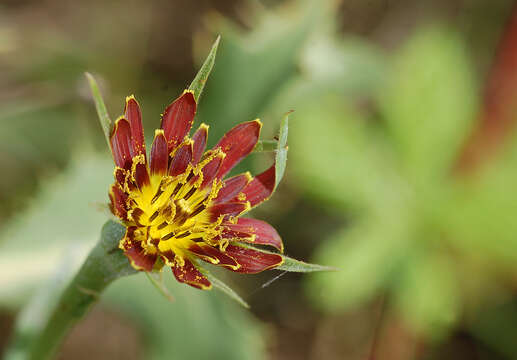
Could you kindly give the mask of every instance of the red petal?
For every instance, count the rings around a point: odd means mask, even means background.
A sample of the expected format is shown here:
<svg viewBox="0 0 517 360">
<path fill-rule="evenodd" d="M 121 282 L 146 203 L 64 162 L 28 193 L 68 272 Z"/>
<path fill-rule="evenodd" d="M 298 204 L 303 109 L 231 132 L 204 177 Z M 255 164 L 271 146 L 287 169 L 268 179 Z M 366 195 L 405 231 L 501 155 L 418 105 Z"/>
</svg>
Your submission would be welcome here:
<svg viewBox="0 0 517 360">
<path fill-rule="evenodd" d="M 212 205 L 208 210 L 211 216 L 210 221 L 215 222 L 222 215 L 233 216 L 237 216 L 244 212 L 244 211 L 249 209 L 248 203 L 236 202 L 231 202 L 229 203 L 225 203 Z"/>
<path fill-rule="evenodd" d="M 123 190 L 126 179 L 127 171 L 121 168 L 117 167 L 116 166 L 114 173 L 114 177 L 116 181 L 120 186 Z"/>
<path fill-rule="evenodd" d="M 142 188 L 150 183 L 149 176 L 146 165 L 141 163 L 139 163 L 135 165 L 135 171 L 134 175 L 135 181 L 139 189 L 143 189 Z"/>
<path fill-rule="evenodd" d="M 189 246 L 189 251 L 190 251 L 205 261 L 214 264 L 230 268 L 235 269 L 239 267 L 238 263 L 234 259 L 227 255 L 225 253 L 214 247 L 204 243 L 197 243 L 190 247 Z"/>
<path fill-rule="evenodd" d="M 116 165 L 130 171 L 132 158 L 131 153 L 132 144 L 131 143 L 131 131 L 129 122 L 122 117 L 116 120 L 113 131 L 110 138 L 111 147 L 113 155 Z"/>
<path fill-rule="evenodd" d="M 241 265 L 235 272 L 251 274 L 256 273 L 279 266 L 283 262 L 283 258 L 277 254 L 263 252 L 230 244 L 226 249 L 225 252 L 237 261 Z"/>
<path fill-rule="evenodd" d="M 132 234 L 132 228 L 128 228 L 126 232 L 126 237 L 123 244 L 124 253 L 129 259 L 131 263 L 137 270 L 148 271 L 148 272 L 152 271 L 154 265 L 157 259 L 157 254 L 146 254 L 144 250 L 141 246 L 140 241 L 131 240 Z"/>
<path fill-rule="evenodd" d="M 142 117 L 140 107 L 134 96 L 126 97 L 126 102 L 124 111 L 126 119 L 127 119 L 130 125 L 132 141 L 132 156 L 143 154 L 145 157 L 145 143 L 142 122 Z"/>
<path fill-rule="evenodd" d="M 191 161 L 192 157 L 192 143 L 189 142 L 184 144 L 179 148 L 176 151 L 171 161 L 171 164 L 169 170 L 169 176 L 176 176 L 184 173 L 188 165 Z"/>
<path fill-rule="evenodd" d="M 202 167 L 203 180 L 201 186 L 201 188 L 211 185 L 216 176 L 219 169 L 224 160 L 224 153 L 218 153 L 215 157 Z"/>
<path fill-rule="evenodd" d="M 166 109 L 162 117 L 161 123 L 161 127 L 164 131 L 165 136 L 167 140 L 168 148 L 169 153 L 173 151 L 183 140 L 190 130 L 193 122 L 196 111 L 196 104 L 193 93 L 189 91 L 185 91 L 182 95 L 170 104 Z"/>
<path fill-rule="evenodd" d="M 198 270 L 190 260 L 184 258 L 184 266 L 181 267 L 177 264 L 171 267 L 174 275 L 179 282 L 187 284 L 199 289 L 207 290 L 211 288 L 211 284 L 209 280 Z"/>
<path fill-rule="evenodd" d="M 220 203 L 227 202 L 232 199 L 236 197 L 246 185 L 250 182 L 251 178 L 250 174 L 241 174 L 225 180 L 223 187 L 219 191 L 217 196 L 214 200 L 214 203 Z"/>
<path fill-rule="evenodd" d="M 112 185 L 109 193 L 109 197 L 111 202 L 110 204 L 110 208 L 113 214 L 123 220 L 127 220 L 127 212 L 126 207 L 127 195 L 120 188 L 120 187 L 115 184 Z"/>
<path fill-rule="evenodd" d="M 258 175 L 242 190 L 245 196 L 245 200 L 249 201 L 252 208 L 258 205 L 269 198 L 274 190 L 275 182 L 275 165 L 269 168 L 269 169 Z"/>
<path fill-rule="evenodd" d="M 164 175 L 167 171 L 168 163 L 168 153 L 167 142 L 162 130 L 156 130 L 155 137 L 152 146 L 151 152 L 150 167 L 150 171 L 151 175 L 156 174 Z"/>
<path fill-rule="evenodd" d="M 205 124 L 201 124 L 200 126 L 191 139 L 194 141 L 193 150 L 192 164 L 195 165 L 199 162 L 205 150 L 207 142 L 208 130 L 208 126 Z"/>
<path fill-rule="evenodd" d="M 238 218 L 237 223 L 236 224 L 228 223 L 221 224 L 224 228 L 221 238 L 231 239 L 235 241 L 241 241 L 249 242 L 251 241 L 246 239 L 255 234 L 254 244 L 265 245 L 269 245 L 274 247 L 283 252 L 283 244 L 281 238 L 277 232 L 272 226 L 265 222 L 260 220 L 247 218 Z"/>
<path fill-rule="evenodd" d="M 224 161 L 216 177 L 221 178 L 231 170 L 234 166 L 251 152 L 255 146 L 259 138 L 261 126 L 260 121 L 255 120 L 248 122 L 242 123 L 236 126 L 226 133 L 216 146 L 214 148 L 220 147 L 226 154 Z"/>
</svg>

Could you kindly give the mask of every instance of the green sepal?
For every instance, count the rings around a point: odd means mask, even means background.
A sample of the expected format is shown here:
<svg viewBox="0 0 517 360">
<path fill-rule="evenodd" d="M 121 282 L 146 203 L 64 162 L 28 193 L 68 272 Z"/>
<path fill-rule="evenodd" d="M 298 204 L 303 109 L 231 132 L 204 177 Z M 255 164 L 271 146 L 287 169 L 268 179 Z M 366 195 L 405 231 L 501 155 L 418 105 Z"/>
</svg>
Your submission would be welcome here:
<svg viewBox="0 0 517 360">
<path fill-rule="evenodd" d="M 157 273 L 153 273 L 145 272 L 146 276 L 153 285 L 160 293 L 164 298 L 170 302 L 174 302 L 174 297 L 169 291 L 165 285 L 163 279 L 162 272 Z M 158 279 L 156 279 L 156 276 L 158 276 Z"/>
<path fill-rule="evenodd" d="M 249 309 L 250 306 L 232 289 L 227 285 L 216 277 L 205 268 L 201 266 L 201 261 L 195 259 L 196 266 L 201 273 L 210 281 L 213 287 L 219 290 L 224 293 L 232 299 L 239 303 L 242 307 Z"/>
<path fill-rule="evenodd" d="M 216 55 L 220 40 L 220 36 L 218 36 L 215 41 L 207 57 L 194 79 L 190 85 L 188 89 L 194 91 L 194 96 L 196 103 L 198 102 L 201 94 L 215 62 Z"/>
<path fill-rule="evenodd" d="M 287 153 L 288 149 L 287 145 L 288 129 L 288 117 L 291 111 L 285 114 L 281 122 L 276 151 L 275 160 L 275 190 L 284 175 L 287 161 Z"/>
<path fill-rule="evenodd" d="M 337 271 L 337 268 L 321 265 L 308 263 L 298 260 L 292 258 L 282 254 L 276 252 L 270 251 L 247 244 L 239 242 L 232 242 L 233 245 L 239 246 L 261 252 L 265 253 L 278 255 L 283 258 L 282 264 L 278 266 L 271 269 L 272 270 L 281 270 L 289 272 L 298 272 L 303 273 L 325 271 Z"/>
<path fill-rule="evenodd" d="M 285 261 L 279 266 L 274 269 L 277 270 L 281 270 L 291 272 L 298 272 L 303 273 L 325 271 L 337 271 L 337 268 L 316 264 L 308 263 L 298 260 L 289 257 L 284 255 L 280 254 Z"/>
<path fill-rule="evenodd" d="M 223 282 L 207 271 L 203 272 L 203 273 L 212 284 L 213 286 L 219 290 L 224 293 L 232 299 L 239 303 L 239 304 L 245 308 L 249 309 L 250 308 L 249 304 L 240 297 L 236 292 Z"/>
<path fill-rule="evenodd" d="M 85 71 L 85 75 L 88 81 L 99 119 L 102 128 L 107 142 L 110 148 L 110 138 L 112 127 L 112 122 L 110 118 L 101 93 L 98 85 L 94 77 L 89 73 Z"/>
</svg>

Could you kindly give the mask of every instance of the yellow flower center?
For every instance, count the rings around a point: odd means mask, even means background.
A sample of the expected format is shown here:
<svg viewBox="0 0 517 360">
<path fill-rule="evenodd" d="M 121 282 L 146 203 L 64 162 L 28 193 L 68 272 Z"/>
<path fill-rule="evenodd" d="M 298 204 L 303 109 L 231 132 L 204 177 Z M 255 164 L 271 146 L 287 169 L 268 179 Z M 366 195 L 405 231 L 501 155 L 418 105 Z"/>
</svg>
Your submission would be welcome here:
<svg viewBox="0 0 517 360">
<path fill-rule="evenodd" d="M 175 177 L 155 174 L 150 177 L 150 183 L 140 189 L 130 190 L 128 201 L 129 207 L 128 218 L 137 228 L 134 233 L 134 241 L 140 241 L 142 247 L 147 254 L 159 253 L 165 255 L 175 254 L 175 261 L 181 262 L 187 255 L 186 250 L 197 242 L 203 241 L 216 246 L 212 241 L 221 231 L 217 228 L 223 220 L 222 216 L 214 221 L 207 209 L 222 186 L 221 180 L 215 180 L 210 184 L 201 188 L 203 177 L 202 168 L 217 155 L 213 153 L 194 167 L 189 166 L 183 174 Z M 168 256 L 166 262 L 173 261 Z"/>
</svg>

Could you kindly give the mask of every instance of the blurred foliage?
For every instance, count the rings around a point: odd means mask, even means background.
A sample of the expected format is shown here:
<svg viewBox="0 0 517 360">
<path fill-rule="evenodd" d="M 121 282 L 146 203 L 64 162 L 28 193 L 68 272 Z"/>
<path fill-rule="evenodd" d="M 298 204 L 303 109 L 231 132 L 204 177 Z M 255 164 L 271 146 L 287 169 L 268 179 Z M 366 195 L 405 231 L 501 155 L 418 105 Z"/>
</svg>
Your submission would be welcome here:
<svg viewBox="0 0 517 360">
<path fill-rule="evenodd" d="M 86 152 L 74 158 L 74 166 L 59 178 L 45 185 L 40 197 L 34 201 L 27 212 L 15 219 L 0 241 L 1 247 L 0 263 L 3 271 L 0 299 L 0 306 L 14 308 L 27 301 L 27 296 L 39 286 L 51 286 L 44 280 L 52 275 L 52 281 L 65 285 L 78 268 L 95 242 L 107 214 L 95 208 L 95 202 L 104 203 L 106 190 L 111 180 L 111 160 Z M 260 329 L 247 314 L 218 297 L 212 292 L 206 293 L 175 284 L 170 273 L 166 271 L 167 284 L 172 287 L 175 300 L 173 304 L 162 296 L 142 274 L 121 280 L 107 290 L 107 296 L 102 298 L 104 305 L 119 310 L 125 310 L 135 322 L 145 329 L 146 358 L 155 359 L 214 358 L 219 359 L 259 359 L 263 357 Z M 40 317 L 32 313 L 30 317 L 34 320 Z M 197 341 L 195 346 L 191 339 L 193 335 Z M 56 271 L 59 276 L 58 281 L 55 276 Z"/>
<path fill-rule="evenodd" d="M 268 7 L 248 5 L 241 18 L 244 28 L 225 16 L 212 14 L 205 18 L 206 31 L 198 28 L 201 19 L 195 18 L 194 58 L 203 59 L 216 34 L 223 36 L 213 74 L 203 93 L 196 122 L 210 123 L 210 144 L 235 124 L 259 116 L 264 120 L 264 137 L 272 138 L 282 114 L 290 110 L 289 163 L 283 184 L 270 203 L 257 210 L 279 227 L 291 256 L 306 256 L 316 248 L 313 261 L 341 269 L 337 272 L 304 277 L 306 294 L 321 312 L 317 318 L 302 297 L 293 296 L 288 277 L 253 298 L 266 318 L 285 321 L 274 326 L 278 334 L 301 325 L 292 319 L 312 321 L 305 331 L 311 341 L 285 340 L 281 335 L 267 341 L 304 350 L 312 340 L 331 353 L 319 332 L 328 321 L 367 307 L 377 299 L 386 297 L 387 312 L 403 319 L 423 340 L 446 339 L 457 326 L 505 358 L 515 358 L 515 278 L 517 194 L 511 189 L 517 178 L 517 134 L 511 133 L 497 157 L 469 175 L 454 172 L 463 145 L 476 123 L 480 83 L 511 2 L 468 1 L 458 21 L 450 25 L 420 28 L 422 9 L 454 7 L 455 1 L 390 2 L 383 20 L 373 27 L 371 14 L 361 37 L 340 33 L 338 18 L 361 6 L 372 13 L 384 7 L 383 2 L 347 2 L 295 0 Z M 124 96 L 134 92 L 142 105 L 147 136 L 151 134 L 166 103 L 187 86 L 195 67 L 178 72 L 175 62 L 190 57 L 190 48 L 178 44 L 186 28 L 171 29 L 176 22 L 182 26 L 181 11 L 174 12 L 175 3 L 129 1 L 70 8 L 58 25 L 43 16 L 17 23 L 14 17 L 2 16 L 0 31 L 0 77 L 8 86 L 0 92 L 0 152 L 0 166 L 7 170 L 0 180 L 0 214 L 12 214 L 35 188 L 37 179 L 68 169 L 64 175 L 45 181 L 35 203 L 7 224 L 2 216 L 0 304 L 17 310 L 56 267 L 64 253 L 78 263 L 96 238 L 105 215 L 87 203 L 105 201 L 112 166 L 106 152 L 102 159 L 90 152 L 69 158 L 91 138 L 96 146 L 105 147 L 83 79 L 83 71 L 92 71 L 99 80 L 111 116 L 122 111 Z M 176 302 L 170 305 L 144 278 L 136 277 L 117 282 L 106 294 L 106 305 L 121 309 L 145 330 L 147 350 L 156 358 L 170 358 L 172 349 L 185 357 L 261 358 L 265 339 L 257 323 L 230 302 L 169 283 Z M 357 315 L 354 323 L 340 325 L 331 331 L 339 343 L 368 318 Z M 253 155 L 252 164 L 258 172 L 272 162 L 265 155 Z M 117 19 L 122 10 L 127 11 L 127 19 Z M 196 332 L 196 343 L 185 335 Z M 258 284 L 250 281 L 249 292 Z"/>
<path fill-rule="evenodd" d="M 494 301 L 498 293 L 486 292 L 486 288 L 504 288 L 504 283 L 515 277 L 515 252 L 508 249 L 517 249 L 515 222 L 515 197 L 506 191 L 516 169 L 511 159 L 513 151 L 509 149 L 500 160 L 473 177 L 454 176 L 453 170 L 461 148 L 473 126 L 477 109 L 476 85 L 467 52 L 460 36 L 450 29 L 435 27 L 420 30 L 394 54 L 385 81 L 378 83 L 372 94 L 374 112 L 362 109 L 338 92 L 314 87 L 314 92 L 306 91 L 296 104 L 298 126 L 292 126 L 291 151 L 294 171 L 298 176 L 302 189 L 348 215 L 351 225 L 343 230 L 331 232 L 329 241 L 321 245 L 316 256 L 316 261 L 340 267 L 344 271 L 309 279 L 308 294 L 325 308 L 337 310 L 356 306 L 378 294 L 389 293 L 389 301 L 418 332 L 432 338 L 443 337 L 466 310 L 473 310 L 481 303 Z"/>
</svg>

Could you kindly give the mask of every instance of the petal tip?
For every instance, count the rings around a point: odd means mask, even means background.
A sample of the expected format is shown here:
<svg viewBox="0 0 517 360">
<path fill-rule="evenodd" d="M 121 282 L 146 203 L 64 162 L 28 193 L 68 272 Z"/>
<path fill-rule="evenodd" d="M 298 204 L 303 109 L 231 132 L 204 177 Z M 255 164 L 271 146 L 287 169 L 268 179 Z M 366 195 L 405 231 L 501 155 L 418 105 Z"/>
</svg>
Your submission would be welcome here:
<svg viewBox="0 0 517 360">
<path fill-rule="evenodd" d="M 196 95 L 194 93 L 194 90 L 189 89 L 185 89 L 182 94 L 182 96 L 186 94 L 191 94 L 192 96 Z"/>
<path fill-rule="evenodd" d="M 187 101 L 191 102 L 195 105 L 197 106 L 197 102 L 195 96 L 194 90 L 186 89 L 185 89 L 180 97 L 181 98 L 186 98 L 187 100 Z"/>
<path fill-rule="evenodd" d="M 259 128 L 260 129 L 261 129 L 263 125 L 262 121 L 258 118 L 257 119 L 250 121 L 253 122 L 257 123 L 257 124 Z"/>
<path fill-rule="evenodd" d="M 116 132 L 117 128 L 118 128 L 120 123 L 125 121 L 126 122 L 127 122 L 129 126 L 129 123 L 125 117 L 126 116 L 122 115 L 115 120 L 112 131 L 111 136 L 113 136 Z"/>
<path fill-rule="evenodd" d="M 130 94 L 132 95 L 126 96 L 126 103 L 127 103 L 132 100 L 136 101 L 136 98 L 135 98 L 134 94 Z"/>
</svg>

